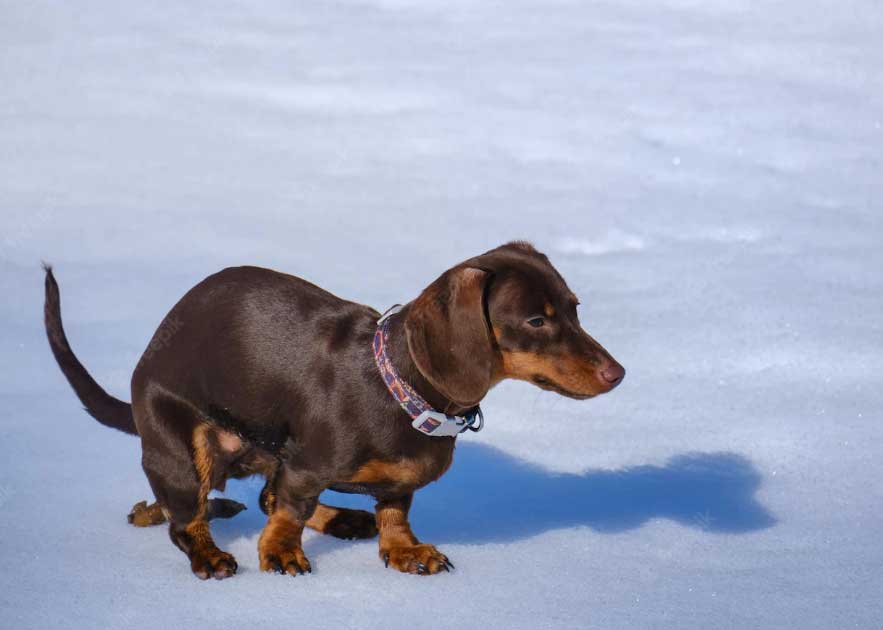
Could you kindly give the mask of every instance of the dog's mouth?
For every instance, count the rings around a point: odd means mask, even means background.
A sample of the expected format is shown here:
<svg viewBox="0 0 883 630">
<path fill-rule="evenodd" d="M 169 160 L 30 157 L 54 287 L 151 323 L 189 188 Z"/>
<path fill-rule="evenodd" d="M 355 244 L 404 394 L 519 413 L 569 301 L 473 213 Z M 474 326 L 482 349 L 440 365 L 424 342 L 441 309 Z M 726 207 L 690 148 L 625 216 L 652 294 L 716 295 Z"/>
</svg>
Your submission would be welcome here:
<svg viewBox="0 0 883 630">
<path fill-rule="evenodd" d="M 533 375 L 531 380 L 536 385 L 542 389 L 554 392 L 572 399 L 581 400 L 585 400 L 594 397 L 594 394 L 584 394 L 571 391 L 554 382 L 547 378 L 540 375 Z"/>
</svg>

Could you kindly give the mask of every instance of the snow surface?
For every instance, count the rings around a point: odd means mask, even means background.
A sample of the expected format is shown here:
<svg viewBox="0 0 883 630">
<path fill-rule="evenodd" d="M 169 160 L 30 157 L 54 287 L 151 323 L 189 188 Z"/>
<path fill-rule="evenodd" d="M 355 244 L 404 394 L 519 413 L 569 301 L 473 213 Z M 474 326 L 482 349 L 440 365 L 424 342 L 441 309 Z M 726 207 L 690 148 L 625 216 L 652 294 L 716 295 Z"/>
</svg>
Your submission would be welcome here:
<svg viewBox="0 0 883 630">
<path fill-rule="evenodd" d="M 878 0 L 802 0 L 404 1 L 118 3 L 106 0 L 65 2 L 4 2 L 0 11 L 0 429 L 0 627 L 11 628 L 301 627 L 306 628 L 879 628 L 883 623 L 882 547 L 883 259 L 883 7 Z M 249 502 L 249 511 L 213 527 L 221 544 L 237 556 L 242 573 L 225 582 L 199 582 L 162 527 L 139 531 L 125 523 L 130 505 L 149 496 L 136 440 L 103 428 L 82 412 L 49 354 L 41 327 L 43 257 L 56 265 L 69 337 L 84 363 L 107 389 L 126 399 L 130 372 L 165 311 L 194 283 L 225 265 L 256 263 L 301 275 L 341 295 L 382 308 L 411 298 L 447 266 L 513 238 L 529 238 L 549 255 L 582 299 L 582 322 L 629 370 L 624 386 L 600 400 L 576 403 L 516 382 L 502 384 L 486 400 L 487 429 L 461 439 L 451 473 L 417 495 L 412 517 L 417 533 L 451 555 L 457 572 L 423 579 L 383 569 L 374 542 L 350 543 L 308 533 L 305 545 L 316 571 L 297 580 L 259 572 L 256 554 L 259 480 L 232 484 L 227 495 Z M 331 496 L 336 502 L 369 506 L 366 499 Z"/>
</svg>

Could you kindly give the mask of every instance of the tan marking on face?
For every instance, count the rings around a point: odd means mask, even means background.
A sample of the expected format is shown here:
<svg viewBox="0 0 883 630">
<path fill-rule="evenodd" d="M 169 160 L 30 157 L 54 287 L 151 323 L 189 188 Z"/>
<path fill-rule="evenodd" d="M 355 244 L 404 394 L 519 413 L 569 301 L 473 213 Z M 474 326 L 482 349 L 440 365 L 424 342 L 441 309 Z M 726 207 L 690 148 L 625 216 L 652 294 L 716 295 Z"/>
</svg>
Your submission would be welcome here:
<svg viewBox="0 0 883 630">
<path fill-rule="evenodd" d="M 533 352 L 509 351 L 504 350 L 502 353 L 503 359 L 503 371 L 507 377 L 516 379 L 529 380 L 536 375 L 540 375 L 550 379 L 554 371 L 553 367 L 547 359 Z"/>
<path fill-rule="evenodd" d="M 580 363 L 568 356 L 558 357 L 548 357 L 533 352 L 513 351 L 502 351 L 503 372 L 506 377 L 530 382 L 534 382 L 534 377 L 539 376 L 568 391 L 575 394 L 586 395 L 603 393 L 596 379 L 593 366 Z"/>
<path fill-rule="evenodd" d="M 550 303 L 546 303 L 544 307 L 544 312 L 547 317 L 550 318 L 554 317 L 555 313 L 555 309 L 554 308 Z"/>
</svg>

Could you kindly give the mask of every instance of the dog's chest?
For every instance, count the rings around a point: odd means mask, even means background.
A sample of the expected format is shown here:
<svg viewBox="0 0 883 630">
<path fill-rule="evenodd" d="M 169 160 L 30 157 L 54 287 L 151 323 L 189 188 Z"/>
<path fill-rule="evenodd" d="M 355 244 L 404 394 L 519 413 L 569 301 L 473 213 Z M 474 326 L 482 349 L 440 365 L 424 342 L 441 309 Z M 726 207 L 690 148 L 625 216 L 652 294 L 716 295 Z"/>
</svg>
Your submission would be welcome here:
<svg viewBox="0 0 883 630">
<path fill-rule="evenodd" d="M 341 491 L 374 494 L 383 494 L 410 491 L 420 488 L 437 479 L 448 469 L 452 460 L 452 448 L 418 456 L 384 459 L 372 459 L 359 466 L 356 471 L 347 478 L 335 483 L 333 487 Z"/>
</svg>

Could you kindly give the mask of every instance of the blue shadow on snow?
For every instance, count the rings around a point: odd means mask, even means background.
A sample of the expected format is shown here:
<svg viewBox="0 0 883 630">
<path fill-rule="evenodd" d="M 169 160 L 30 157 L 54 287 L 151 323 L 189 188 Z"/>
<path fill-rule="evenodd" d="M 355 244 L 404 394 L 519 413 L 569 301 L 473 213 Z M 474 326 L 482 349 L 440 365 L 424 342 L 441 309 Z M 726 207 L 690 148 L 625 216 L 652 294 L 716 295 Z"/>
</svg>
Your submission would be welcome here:
<svg viewBox="0 0 883 630">
<path fill-rule="evenodd" d="M 653 519 L 663 518 L 709 532 L 745 533 L 771 527 L 777 520 L 754 497 L 763 479 L 750 460 L 733 452 L 689 453 L 671 458 L 664 466 L 645 465 L 615 470 L 595 470 L 580 474 L 555 473 L 524 462 L 488 445 L 462 444 L 457 447 L 451 469 L 439 480 L 416 493 L 411 513 L 413 527 L 419 538 L 436 543 L 476 543 L 509 541 L 560 528 L 585 526 L 602 533 L 613 533 L 636 528 Z M 254 480 L 232 484 L 227 495 L 247 503 L 250 509 L 228 522 L 218 521 L 212 525 L 223 537 L 254 533 L 262 528 L 266 520 L 255 503 L 263 480 Z M 327 491 L 320 500 L 335 505 L 372 509 L 372 500 Z"/>
<path fill-rule="evenodd" d="M 687 526 L 711 532 L 742 533 L 770 527 L 777 521 L 754 497 L 763 480 L 756 468 L 743 456 L 729 452 L 684 454 L 672 458 L 663 466 L 644 465 L 616 470 L 595 470 L 580 474 L 558 474 L 519 460 L 494 448 L 482 445 L 468 444 L 457 448 L 451 469 L 441 480 L 416 493 L 412 510 L 415 532 L 428 540 L 443 542 L 500 542 L 534 535 L 548 530 L 584 525 L 600 532 L 618 532 L 639 527 L 651 519 L 666 518 Z"/>
</svg>

